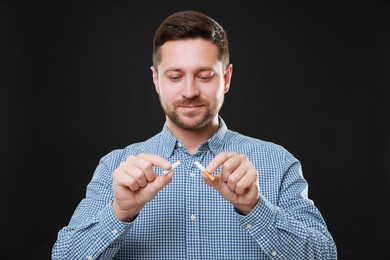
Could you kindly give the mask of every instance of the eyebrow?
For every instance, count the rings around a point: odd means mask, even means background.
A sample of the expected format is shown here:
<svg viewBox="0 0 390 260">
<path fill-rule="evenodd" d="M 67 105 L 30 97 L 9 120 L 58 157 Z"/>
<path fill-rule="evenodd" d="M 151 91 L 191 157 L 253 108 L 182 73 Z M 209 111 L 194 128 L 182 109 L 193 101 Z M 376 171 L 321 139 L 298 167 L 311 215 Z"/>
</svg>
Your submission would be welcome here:
<svg viewBox="0 0 390 260">
<path fill-rule="evenodd" d="M 173 72 L 171 71 L 178 72 L 183 71 L 183 69 L 175 67 L 172 67 L 167 69 L 164 71 L 164 75 L 165 74 L 169 72 Z M 196 69 L 196 72 L 211 71 L 215 71 L 213 67 L 201 67 Z"/>
</svg>

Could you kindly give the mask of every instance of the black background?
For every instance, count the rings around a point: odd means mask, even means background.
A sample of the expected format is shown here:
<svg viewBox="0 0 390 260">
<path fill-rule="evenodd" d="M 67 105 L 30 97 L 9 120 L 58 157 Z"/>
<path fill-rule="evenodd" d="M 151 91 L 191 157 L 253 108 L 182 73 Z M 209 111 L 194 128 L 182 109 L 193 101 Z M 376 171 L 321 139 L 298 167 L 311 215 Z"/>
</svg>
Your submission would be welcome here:
<svg viewBox="0 0 390 260">
<path fill-rule="evenodd" d="M 53 4 L 37 1 L 18 5 L 0 4 L 0 33 L 1 199 L 1 259 L 49 259 L 58 230 L 68 223 L 73 211 L 85 193 L 85 189 L 100 158 L 111 150 L 124 147 L 131 143 L 144 140 L 160 131 L 165 119 L 152 83 L 150 70 L 153 33 L 161 21 L 174 11 L 192 9 L 205 12 L 223 25 L 230 39 L 231 58 L 234 68 L 232 84 L 220 114 L 230 129 L 284 146 L 302 162 L 304 175 L 309 182 L 309 195 L 320 209 L 337 244 L 339 259 L 390 259 L 389 224 L 390 179 L 389 174 L 389 113 L 390 5 L 384 1 L 315 1 L 311 2 L 281 1 L 250 3 L 241 1 L 143 1 L 139 3 L 126 1 L 113 1 L 107 4 L 66 2 Z"/>
</svg>

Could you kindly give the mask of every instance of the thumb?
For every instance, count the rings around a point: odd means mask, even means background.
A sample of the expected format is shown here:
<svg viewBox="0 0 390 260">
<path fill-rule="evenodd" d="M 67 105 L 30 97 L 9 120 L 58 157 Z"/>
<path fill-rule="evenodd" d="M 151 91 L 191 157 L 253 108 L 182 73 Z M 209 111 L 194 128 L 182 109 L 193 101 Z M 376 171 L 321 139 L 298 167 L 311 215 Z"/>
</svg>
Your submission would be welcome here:
<svg viewBox="0 0 390 260">
<path fill-rule="evenodd" d="M 203 178 L 205 183 L 211 187 L 219 191 L 221 189 L 222 179 L 221 181 L 221 176 L 220 174 L 216 175 L 214 175 L 215 179 L 213 181 L 203 173 L 202 174 Z"/>
<path fill-rule="evenodd" d="M 148 190 L 147 192 L 151 194 L 153 197 L 161 190 L 171 182 L 173 178 L 173 172 L 170 173 L 166 175 L 157 176 L 155 180 L 149 183 L 148 182 L 147 189 Z"/>
</svg>

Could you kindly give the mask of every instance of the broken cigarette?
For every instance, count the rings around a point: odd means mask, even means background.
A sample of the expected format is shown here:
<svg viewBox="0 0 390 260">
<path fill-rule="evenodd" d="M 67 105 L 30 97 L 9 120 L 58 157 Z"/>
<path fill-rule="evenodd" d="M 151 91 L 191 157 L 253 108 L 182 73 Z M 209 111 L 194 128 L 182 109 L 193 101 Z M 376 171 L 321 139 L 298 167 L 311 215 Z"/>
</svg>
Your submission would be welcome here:
<svg viewBox="0 0 390 260">
<path fill-rule="evenodd" d="M 180 160 L 178 161 L 173 164 L 172 165 L 171 169 L 169 170 L 164 170 L 163 173 L 165 175 L 171 172 L 172 171 L 182 163 L 182 160 Z"/>
<path fill-rule="evenodd" d="M 194 163 L 202 172 L 203 173 L 211 180 L 214 181 L 215 177 L 205 169 L 206 168 L 197 161 L 194 162 Z"/>
</svg>

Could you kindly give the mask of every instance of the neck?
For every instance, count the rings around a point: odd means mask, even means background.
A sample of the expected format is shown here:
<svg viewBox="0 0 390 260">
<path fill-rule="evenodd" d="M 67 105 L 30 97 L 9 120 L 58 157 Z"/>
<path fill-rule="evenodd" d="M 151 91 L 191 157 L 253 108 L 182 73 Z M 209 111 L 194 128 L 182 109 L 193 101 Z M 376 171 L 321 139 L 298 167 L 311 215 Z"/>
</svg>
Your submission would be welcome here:
<svg viewBox="0 0 390 260">
<path fill-rule="evenodd" d="M 218 131 L 219 127 L 218 116 L 216 116 L 209 124 L 203 127 L 198 129 L 194 129 L 190 130 L 181 128 L 168 119 L 167 120 L 167 125 L 172 134 L 185 145 L 190 154 L 195 154 L 198 150 L 199 145 L 210 138 Z"/>
</svg>

